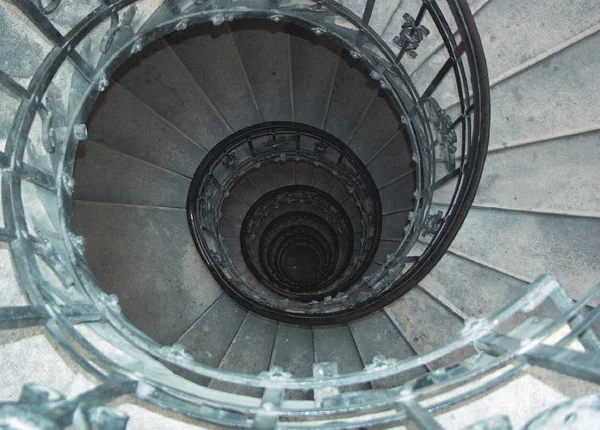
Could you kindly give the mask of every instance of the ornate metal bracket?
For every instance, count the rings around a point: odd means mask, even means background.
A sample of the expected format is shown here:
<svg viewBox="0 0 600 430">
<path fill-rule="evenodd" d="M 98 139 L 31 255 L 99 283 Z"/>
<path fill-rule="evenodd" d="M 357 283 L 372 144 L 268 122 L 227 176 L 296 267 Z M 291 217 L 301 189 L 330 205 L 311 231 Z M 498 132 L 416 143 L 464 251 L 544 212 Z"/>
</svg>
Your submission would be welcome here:
<svg viewBox="0 0 600 430">
<path fill-rule="evenodd" d="M 410 14 L 406 13 L 402 16 L 405 22 L 402 25 L 402 29 L 398 36 L 394 37 L 393 42 L 407 53 L 411 58 L 415 58 L 417 55 L 416 50 L 423 39 L 430 34 L 429 30 L 423 25 L 416 25 L 415 19 Z"/>
<path fill-rule="evenodd" d="M 452 127 L 452 121 L 450 117 L 434 98 L 430 97 L 425 103 L 425 107 L 427 111 L 430 120 L 435 128 L 436 134 L 436 139 L 435 144 L 439 144 L 442 156 L 448 170 L 451 171 L 456 168 L 456 158 L 455 154 L 457 150 L 456 144 L 457 142 L 457 136 L 455 131 Z"/>
</svg>

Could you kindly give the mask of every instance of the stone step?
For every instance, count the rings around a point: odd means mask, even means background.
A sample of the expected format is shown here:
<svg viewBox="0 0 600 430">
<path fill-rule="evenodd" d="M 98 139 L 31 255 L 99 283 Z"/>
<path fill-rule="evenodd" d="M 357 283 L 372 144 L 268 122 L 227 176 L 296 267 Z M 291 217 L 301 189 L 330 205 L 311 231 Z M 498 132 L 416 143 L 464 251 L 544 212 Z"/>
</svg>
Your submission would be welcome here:
<svg viewBox="0 0 600 430">
<path fill-rule="evenodd" d="M 159 39 L 128 61 L 125 66 L 118 70 L 113 77 L 118 83 L 196 142 L 207 148 L 211 148 L 217 143 L 231 133 L 232 130 L 175 52 L 164 39 Z"/>
<path fill-rule="evenodd" d="M 86 238 L 86 257 L 104 292 L 118 295 L 123 313 L 133 324 L 160 343 L 172 345 L 184 332 L 221 294 L 221 290 L 198 254 L 188 229 L 185 210 L 83 202 L 79 201 L 75 206 L 75 229 Z"/>
<path fill-rule="evenodd" d="M 190 182 L 189 178 L 125 154 L 93 141 L 81 142 L 78 148 L 78 158 L 74 172 L 75 184 L 74 198 L 78 200 L 170 207 L 184 208 Z"/>
<path fill-rule="evenodd" d="M 248 313 L 234 339 L 219 366 L 220 369 L 229 370 L 244 373 L 257 374 L 268 369 L 271 360 L 272 352 L 277 332 L 277 323 L 273 321 L 262 318 L 252 313 Z M 258 388 L 242 387 L 231 384 L 213 380 L 208 386 L 212 388 L 224 391 L 229 391 L 241 394 L 255 396 L 261 396 L 263 390 Z"/>
<path fill-rule="evenodd" d="M 294 114 L 292 96 L 290 61 L 290 38 L 284 31 L 285 25 L 267 21 L 261 22 L 260 28 L 247 22 L 239 21 L 231 24 L 232 35 L 243 63 L 249 83 L 259 108 L 263 121 L 294 121 Z"/>
</svg>

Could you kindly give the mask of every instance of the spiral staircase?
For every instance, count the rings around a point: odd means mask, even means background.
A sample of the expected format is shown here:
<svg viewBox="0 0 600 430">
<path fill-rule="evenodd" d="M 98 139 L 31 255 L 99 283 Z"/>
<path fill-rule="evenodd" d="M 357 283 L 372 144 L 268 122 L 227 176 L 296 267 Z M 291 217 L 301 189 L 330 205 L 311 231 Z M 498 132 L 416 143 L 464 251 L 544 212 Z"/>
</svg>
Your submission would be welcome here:
<svg viewBox="0 0 600 430">
<path fill-rule="evenodd" d="M 600 343 L 596 337 L 600 248 L 600 122 L 600 2 L 505 2 L 498 0 L 345 0 L 341 2 L 301 0 L 13 0 L 0 3 L 0 165 L 2 169 L 0 235 L 0 428 L 212 428 L 216 426 L 259 428 L 466 428 L 497 429 L 526 428 L 594 428 L 600 420 Z"/>
</svg>

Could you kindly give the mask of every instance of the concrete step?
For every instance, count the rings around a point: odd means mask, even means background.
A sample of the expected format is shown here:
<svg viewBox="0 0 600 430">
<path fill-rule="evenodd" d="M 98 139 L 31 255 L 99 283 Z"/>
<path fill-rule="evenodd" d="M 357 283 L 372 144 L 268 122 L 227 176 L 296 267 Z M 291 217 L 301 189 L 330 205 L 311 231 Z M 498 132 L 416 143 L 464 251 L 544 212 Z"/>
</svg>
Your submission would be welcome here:
<svg viewBox="0 0 600 430">
<path fill-rule="evenodd" d="M 323 127 L 328 111 L 331 94 L 340 59 L 340 47 L 322 37 L 317 36 L 304 30 L 290 35 L 292 76 L 293 84 L 295 121 L 319 128 Z"/>
<path fill-rule="evenodd" d="M 400 360 L 407 359 L 416 355 L 409 343 L 404 339 L 390 318 L 386 315 L 384 311 L 378 311 L 369 316 L 349 324 L 363 362 L 368 364 L 373 363 L 374 357 L 379 356 Z M 372 382 L 371 385 L 376 389 L 389 388 L 403 384 L 428 371 L 425 367 L 419 367 L 398 377 L 386 378 Z"/>
<path fill-rule="evenodd" d="M 230 370 L 244 373 L 257 374 L 263 371 L 268 370 L 277 331 L 277 323 L 260 317 L 254 314 L 248 313 L 234 339 L 219 366 L 220 369 Z M 211 381 L 209 387 L 220 390 L 234 392 L 240 394 L 256 396 L 261 396 L 263 390 L 258 388 L 242 387 L 217 381 Z"/>
<path fill-rule="evenodd" d="M 185 347 L 186 352 L 190 353 L 196 361 L 214 367 L 218 367 L 237 333 L 248 312 L 237 304 L 226 294 L 222 294 L 181 336 L 177 342 Z M 181 375 L 205 386 L 210 382 L 209 378 L 200 377 L 192 373 L 184 371 Z"/>
<path fill-rule="evenodd" d="M 463 322 L 461 318 L 452 312 L 444 305 L 427 294 L 423 289 L 416 287 L 385 309 L 387 313 L 397 325 L 405 338 L 418 354 L 422 354 L 457 338 L 463 326 Z M 458 351 L 452 355 L 444 357 L 431 363 L 428 367 L 432 369 L 454 364 L 467 358 L 475 352 L 471 347 L 466 349 Z"/>
<path fill-rule="evenodd" d="M 369 78 L 360 67 L 359 63 L 344 52 L 340 60 L 333 87 L 324 129 L 346 143 L 350 141 L 362 119 L 377 95 L 378 89 L 377 83 Z"/>
<path fill-rule="evenodd" d="M 356 132 L 348 143 L 349 147 L 356 153 L 363 163 L 368 163 L 382 148 L 396 137 L 405 126 L 401 123 L 394 110 L 393 110 L 387 97 L 386 98 L 381 90 L 370 106 L 366 114 L 358 126 Z"/>
<path fill-rule="evenodd" d="M 338 362 L 338 373 L 342 374 L 359 371 L 364 368 L 364 364 L 361 358 L 351 331 L 348 325 L 339 325 L 341 326 L 319 327 L 313 327 L 315 362 Z M 348 390 L 369 389 L 371 384 L 365 383 L 351 386 L 344 388 Z"/>
<path fill-rule="evenodd" d="M 272 22 L 265 21 L 261 23 L 260 29 L 256 29 L 255 25 L 240 21 L 231 24 L 234 40 L 242 59 L 247 76 L 264 121 L 294 121 L 290 62 L 290 38 L 284 31 L 284 25 Z"/>
<path fill-rule="evenodd" d="M 548 51 L 579 33 L 597 24 L 600 13 L 600 4 L 592 0 L 577 0 L 567 3 L 556 0 L 552 0 L 548 2 L 532 4 L 521 2 L 508 3 L 500 1 L 492 1 L 476 15 L 476 21 L 485 51 L 489 75 L 492 80 L 523 63 L 531 60 Z M 506 26 L 501 23 L 510 22 L 514 24 L 513 31 L 506 31 Z"/>
<path fill-rule="evenodd" d="M 206 149 L 181 132 L 161 116 L 115 82 L 107 88 L 101 95 L 88 121 L 88 135 L 89 139 L 108 146 L 121 152 L 148 162 L 160 167 L 188 176 L 192 177 L 198 165 L 207 153 Z"/>
<path fill-rule="evenodd" d="M 190 28 L 183 32 L 170 34 L 167 39 L 172 48 L 209 98 L 234 131 L 263 121 L 256 100 L 249 83 L 245 68 L 235 45 L 229 26 L 225 24 L 216 27 L 210 24 Z"/>
<path fill-rule="evenodd" d="M 289 372 L 295 377 L 308 377 L 312 376 L 312 368 L 314 361 L 314 346 L 312 329 L 309 327 L 303 327 L 279 323 L 270 367 L 277 366 L 281 367 L 284 371 Z M 293 391 L 286 397 L 290 399 L 305 400 L 312 400 L 312 392 Z"/>
<path fill-rule="evenodd" d="M 599 219 L 533 213 L 505 210 L 472 208 L 450 249 L 455 250 L 477 261 L 481 261 L 490 266 L 528 282 L 541 273 L 552 273 L 565 285 L 574 299 L 580 299 L 600 278 L 600 270 L 595 263 L 600 256 L 600 251 L 594 238 L 600 234 L 600 223 Z"/>
<path fill-rule="evenodd" d="M 231 133 L 232 130 L 207 96 L 176 53 L 164 39 L 159 39 L 146 48 L 143 52 L 134 57 L 123 67 L 116 72 L 113 78 L 124 88 L 130 92 L 196 142 L 207 148 L 211 148 L 217 143 Z"/>
<path fill-rule="evenodd" d="M 598 112 L 597 108 L 600 104 L 600 95 L 595 90 L 600 84 L 600 77 L 597 71 L 600 67 L 600 58 L 596 55 L 597 47 L 600 42 L 600 33 L 596 33 L 494 86 L 491 91 L 492 103 L 496 120 L 491 122 L 490 148 L 497 148 L 564 134 L 568 132 L 585 129 L 598 125 Z M 564 109 L 556 109 L 558 102 Z"/>
<path fill-rule="evenodd" d="M 168 345 L 174 343 L 184 332 L 221 294 L 221 290 L 202 261 L 194 245 L 188 229 L 185 210 L 82 202 L 77 202 L 75 206 L 75 230 L 86 238 L 86 257 L 102 288 L 108 293 L 118 295 L 123 314 L 140 329 L 159 342 Z"/>
<path fill-rule="evenodd" d="M 474 203 L 478 206 L 565 215 L 576 215 L 596 218 L 600 217 L 600 198 L 594 185 L 600 183 L 600 153 L 597 149 L 600 136 L 600 132 L 592 132 L 578 135 L 545 141 L 535 144 L 513 147 L 489 153 L 487 157 L 483 176 Z M 446 186 L 439 197 L 436 194 L 436 201 L 447 203 L 451 197 L 451 190 Z M 517 177 L 519 186 L 514 186 Z"/>
<path fill-rule="evenodd" d="M 189 178 L 125 154 L 101 144 L 90 141 L 81 142 L 78 151 L 79 157 L 75 168 L 74 177 L 76 182 L 74 197 L 78 200 L 171 207 L 184 208 L 186 197 L 190 182 Z"/>
</svg>

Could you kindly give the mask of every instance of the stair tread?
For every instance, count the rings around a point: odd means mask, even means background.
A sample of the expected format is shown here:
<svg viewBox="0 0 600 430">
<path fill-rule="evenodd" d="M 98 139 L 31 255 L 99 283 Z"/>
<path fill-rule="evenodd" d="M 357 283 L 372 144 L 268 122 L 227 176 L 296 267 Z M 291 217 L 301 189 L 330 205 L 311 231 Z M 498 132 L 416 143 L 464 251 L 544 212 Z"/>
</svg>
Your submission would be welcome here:
<svg viewBox="0 0 600 430">
<path fill-rule="evenodd" d="M 415 349 L 417 353 L 422 354 L 457 338 L 463 327 L 463 322 L 446 308 L 433 299 L 420 288 L 414 288 L 404 296 L 386 308 L 388 312 L 397 322 L 402 333 Z M 471 355 L 472 351 L 460 350 L 450 356 L 441 358 L 432 363 L 431 367 L 436 368 L 449 365 L 465 359 Z"/>
<path fill-rule="evenodd" d="M 299 162 L 294 165 L 295 176 L 295 180 L 296 184 L 301 185 L 311 185 L 313 180 L 314 172 L 314 166 L 307 162 Z"/>
<path fill-rule="evenodd" d="M 191 177 L 208 151 L 181 133 L 154 111 L 148 107 L 130 93 L 117 84 L 111 84 L 101 95 L 88 121 L 89 139 L 108 146 L 156 165 Z"/>
<path fill-rule="evenodd" d="M 295 185 L 294 163 L 289 162 L 287 163 L 271 163 L 270 167 L 273 174 L 278 187 L 283 187 L 288 186 Z"/>
<path fill-rule="evenodd" d="M 202 261 L 192 241 L 187 223 L 185 210 L 171 210 L 78 202 L 75 206 L 75 230 L 86 238 L 86 257 L 104 292 L 118 296 L 124 315 L 140 329 L 161 343 L 170 345 L 220 296 L 221 290 Z"/>
<path fill-rule="evenodd" d="M 597 72 L 600 68 L 600 58 L 597 54 L 597 47 L 600 42 L 600 33 L 596 33 L 559 53 L 493 87 L 491 91 L 491 102 L 494 107 L 494 116 L 497 120 L 491 122 L 490 137 L 490 148 L 499 148 L 515 142 L 560 134 L 567 130 L 583 129 L 597 123 L 600 93 L 594 89 L 600 87 L 600 76 Z M 557 99 L 568 106 L 568 110 L 555 108 Z M 456 117 L 453 108 L 451 116 Z"/>
<path fill-rule="evenodd" d="M 400 360 L 406 359 L 416 355 L 412 348 L 383 311 L 378 311 L 366 317 L 361 319 L 350 324 L 351 329 L 357 344 L 359 352 L 364 363 L 372 363 L 375 356 L 382 356 L 389 358 Z M 418 367 L 397 377 L 380 379 L 371 383 L 374 389 L 389 388 L 403 384 L 413 379 L 422 374 L 427 372 L 427 369 L 423 367 Z"/>
<path fill-rule="evenodd" d="M 220 364 L 219 368 L 239 372 L 253 374 L 257 374 L 268 369 L 277 330 L 277 323 L 269 320 L 264 319 L 252 313 L 248 313 L 239 330 Z M 212 380 L 209 386 L 212 388 L 225 391 L 231 391 L 240 394 L 256 396 L 261 396 L 263 390 L 258 388 L 244 387 Z"/>
<path fill-rule="evenodd" d="M 333 184 L 335 178 L 329 171 L 322 168 L 315 168 L 314 171 L 312 186 L 325 192 L 328 193 Z"/>
<path fill-rule="evenodd" d="M 528 283 L 543 273 L 552 273 L 563 283 L 575 300 L 580 299 L 600 278 L 600 269 L 596 263 L 600 257 L 600 250 L 593 238 L 600 237 L 600 220 L 594 219 L 472 208 L 451 247 L 464 254 L 489 263 L 509 274 L 515 274 Z"/>
<path fill-rule="evenodd" d="M 385 185 L 398 176 L 399 172 L 405 172 L 411 170 L 412 158 L 412 151 L 407 139 L 403 134 L 399 134 L 386 144 L 374 157 L 368 164 L 367 167 L 374 181 L 378 188 Z"/>
<path fill-rule="evenodd" d="M 225 199 L 221 207 L 222 214 L 233 218 L 241 222 L 243 221 L 245 215 L 250 207 L 249 204 L 243 201 L 239 198 L 232 194 L 227 198 Z"/>
<path fill-rule="evenodd" d="M 449 300 L 463 312 L 470 317 L 478 318 L 487 317 L 498 311 L 504 306 L 526 291 L 528 284 L 519 280 L 448 253 L 446 253 L 433 269 L 420 283 L 428 291 L 435 296 Z"/>
<path fill-rule="evenodd" d="M 238 181 L 231 190 L 230 195 L 250 206 L 263 195 L 259 189 L 251 182 L 245 177 L 244 177 Z"/>
<path fill-rule="evenodd" d="M 540 211 L 561 214 L 579 214 L 600 217 L 600 196 L 597 192 L 597 185 L 600 181 L 600 152 L 598 148 L 600 132 L 594 132 L 545 142 L 534 145 L 520 146 L 503 151 L 493 152 L 487 155 L 485 167 L 474 202 L 478 205 L 499 207 L 524 211 Z M 440 196 L 437 192 L 434 199 L 439 202 L 448 202 L 453 191 L 451 185 L 440 189 Z M 518 178 L 519 186 L 515 187 L 515 178 Z"/>
<path fill-rule="evenodd" d="M 90 141 L 80 142 L 78 149 L 78 157 L 74 172 L 74 176 L 76 183 L 74 195 L 75 199 L 93 201 L 172 207 L 184 207 L 190 182 L 188 178 L 157 167 L 114 150 L 104 145 Z"/>
<path fill-rule="evenodd" d="M 275 177 L 270 168 L 265 169 L 258 169 L 251 172 L 247 173 L 245 177 L 256 186 L 257 189 L 263 194 L 265 194 L 277 188 L 278 188 Z"/>
<path fill-rule="evenodd" d="M 356 153 L 363 163 L 366 163 L 387 143 L 404 127 L 399 118 L 394 111 L 388 99 L 380 92 L 373 102 L 349 144 L 350 148 Z"/>
<path fill-rule="evenodd" d="M 243 66 L 228 26 L 222 25 L 216 27 L 210 24 L 192 27 L 183 32 L 171 34 L 167 39 L 184 64 L 232 128 L 236 131 L 251 125 L 262 122 L 260 114 L 247 80 Z"/>
<path fill-rule="evenodd" d="M 543 2 L 512 2 L 492 1 L 478 13 L 476 21 L 486 54 L 486 59 L 490 77 L 494 78 L 504 72 L 550 49 L 580 32 L 597 23 L 600 12 L 600 4 L 593 0 L 576 0 L 568 2 L 553 1 L 549 3 Z M 507 21 L 516 24 L 512 31 L 505 31 Z M 511 46 L 519 49 L 506 49 Z"/>
<path fill-rule="evenodd" d="M 271 366 L 280 366 L 284 371 L 289 372 L 295 377 L 308 377 L 312 376 L 312 367 L 314 359 L 314 350 L 312 330 L 310 327 L 294 326 L 280 323 L 278 328 L 277 335 L 275 342 Z M 304 392 L 296 390 L 286 395 L 286 398 L 299 400 L 308 400 L 312 399 L 312 392 Z"/>
<path fill-rule="evenodd" d="M 361 371 L 364 367 L 351 332 L 348 325 L 343 326 L 321 327 L 313 327 L 315 362 L 337 362 L 339 374 Z M 367 389 L 371 386 L 367 383 L 353 385 L 345 389 L 347 390 Z"/>
<path fill-rule="evenodd" d="M 207 148 L 211 148 L 231 132 L 224 120 L 174 51 L 164 39 L 159 39 L 147 47 L 128 62 L 125 67 L 120 69 L 115 73 L 114 78 L 119 84 L 182 131 L 196 142 Z"/>
<path fill-rule="evenodd" d="M 380 241 L 373 259 L 375 261 L 382 264 L 385 264 L 388 255 L 392 255 L 397 249 L 400 243 L 398 242 Z"/>
<path fill-rule="evenodd" d="M 322 127 L 326 117 L 331 89 L 337 70 L 341 48 L 327 39 L 303 32 L 296 35 L 291 35 L 290 39 L 292 54 L 292 72 L 296 121 L 316 127 Z"/>
<path fill-rule="evenodd" d="M 348 54 L 344 52 L 339 63 L 324 129 L 347 144 L 353 135 L 357 127 L 377 93 L 379 88 L 377 83 L 368 77 L 360 66 L 357 60 L 353 60 Z"/>
<path fill-rule="evenodd" d="M 177 342 L 185 347 L 186 352 L 190 353 L 196 361 L 214 367 L 218 367 L 240 327 L 248 311 L 236 304 L 227 294 L 222 294 L 206 311 L 181 337 Z M 191 376 L 191 372 L 185 372 L 184 376 L 198 383 L 205 385 L 210 382 L 209 378 Z"/>
<path fill-rule="evenodd" d="M 288 121 L 293 120 L 293 109 L 291 97 L 290 68 L 290 42 L 289 37 L 285 32 L 285 24 L 263 21 L 259 30 L 253 25 L 243 22 L 231 23 L 233 37 L 244 65 L 250 84 L 264 121 Z"/>
<path fill-rule="evenodd" d="M 233 238 L 239 238 L 241 229 L 241 222 L 228 217 L 222 217 L 219 223 L 220 223 L 221 231 L 224 237 Z"/>
<path fill-rule="evenodd" d="M 415 191 L 415 175 L 408 175 L 403 178 L 379 190 L 382 207 L 382 213 L 385 214 L 407 209 L 414 206 L 414 201 L 413 194 Z"/>
<path fill-rule="evenodd" d="M 382 216 L 382 233 L 380 237 L 390 239 L 396 239 L 404 237 L 404 229 L 407 224 L 408 216 L 408 212 L 400 212 Z"/>
<path fill-rule="evenodd" d="M 11 129 L 12 123 L 17 111 L 19 107 L 19 102 L 17 98 L 11 97 L 6 96 L 4 92 L 2 94 L 3 99 L 2 101 L 2 105 L 0 105 L 0 150 L 4 151 L 5 147 L 5 142 Z"/>
</svg>

